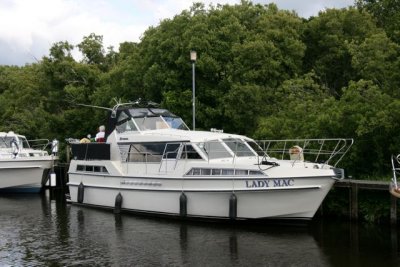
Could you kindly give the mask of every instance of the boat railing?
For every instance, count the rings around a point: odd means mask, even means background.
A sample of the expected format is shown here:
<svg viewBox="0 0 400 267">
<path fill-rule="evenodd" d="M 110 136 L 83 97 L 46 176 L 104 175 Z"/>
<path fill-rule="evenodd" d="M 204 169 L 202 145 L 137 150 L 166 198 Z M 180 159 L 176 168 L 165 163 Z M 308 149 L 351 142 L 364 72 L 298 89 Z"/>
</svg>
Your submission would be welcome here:
<svg viewBox="0 0 400 267">
<path fill-rule="evenodd" d="M 27 140 L 28 144 L 29 144 L 30 148 L 35 149 L 42 150 L 46 150 L 51 148 L 51 144 L 53 144 L 48 140 L 50 139 L 34 139 L 32 140 Z"/>
<path fill-rule="evenodd" d="M 352 139 L 338 138 L 340 139 L 296 139 L 274 140 L 260 140 L 256 141 L 263 150 L 269 157 L 273 157 L 282 160 L 290 160 L 294 162 L 303 161 L 315 162 L 317 163 L 328 164 L 335 167 L 339 163 L 349 150 L 355 140 Z"/>
<path fill-rule="evenodd" d="M 216 141 L 198 142 L 173 142 L 164 144 L 159 151 L 155 150 L 121 151 L 121 158 L 122 162 L 137 163 L 145 164 L 146 173 L 148 169 L 148 164 L 158 164 L 158 172 L 168 172 L 174 170 L 180 160 L 191 160 L 195 159 L 211 161 L 221 159 L 224 164 L 231 162 L 233 170 L 239 158 L 253 157 L 256 156 L 244 142 L 236 140 L 229 144 L 226 141 L 222 142 L 215 140 Z M 257 141 L 260 151 L 257 151 L 258 163 L 267 162 L 269 158 L 275 158 L 279 160 L 289 160 L 293 163 L 306 161 L 324 164 L 328 164 L 335 167 L 345 155 L 353 144 L 353 139 L 288 139 L 286 140 L 265 140 Z M 197 151 L 188 148 L 196 146 L 206 157 L 201 156 Z M 228 147 L 234 151 L 233 156 L 226 147 Z"/>
</svg>

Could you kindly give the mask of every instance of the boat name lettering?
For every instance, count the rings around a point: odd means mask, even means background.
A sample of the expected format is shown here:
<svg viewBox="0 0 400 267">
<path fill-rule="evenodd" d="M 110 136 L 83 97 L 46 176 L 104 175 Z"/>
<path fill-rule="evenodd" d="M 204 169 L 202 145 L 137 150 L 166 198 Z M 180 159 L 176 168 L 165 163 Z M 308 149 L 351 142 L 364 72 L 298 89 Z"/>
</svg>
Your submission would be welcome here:
<svg viewBox="0 0 400 267">
<path fill-rule="evenodd" d="M 277 187 L 285 187 L 294 186 L 294 179 L 292 178 L 288 178 L 284 179 L 270 179 L 254 180 L 246 181 L 246 187 L 249 188 L 258 188 Z"/>
<path fill-rule="evenodd" d="M 130 140 L 128 138 L 120 137 L 120 140 Z"/>
</svg>

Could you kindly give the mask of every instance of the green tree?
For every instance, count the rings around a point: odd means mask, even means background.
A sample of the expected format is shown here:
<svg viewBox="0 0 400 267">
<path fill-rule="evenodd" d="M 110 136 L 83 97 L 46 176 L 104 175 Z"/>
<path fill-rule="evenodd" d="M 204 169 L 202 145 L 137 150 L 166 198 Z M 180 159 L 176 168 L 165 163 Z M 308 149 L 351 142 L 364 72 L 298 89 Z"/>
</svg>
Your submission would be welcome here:
<svg viewBox="0 0 400 267">
<path fill-rule="evenodd" d="M 277 90 L 274 96 L 274 103 L 270 109 L 271 111 L 268 115 L 260 118 L 259 123 L 254 135 L 258 139 L 277 139 L 300 138 L 330 138 L 338 133 L 330 125 L 335 123 L 328 111 L 331 105 L 335 102 L 334 98 L 329 96 L 327 88 L 321 86 L 319 79 L 314 73 L 309 73 L 300 77 L 285 81 Z M 329 124 L 325 124 L 321 125 L 321 120 L 326 120 Z"/>
<path fill-rule="evenodd" d="M 372 14 L 373 14 L 376 19 L 379 27 L 384 28 L 389 37 L 398 44 L 400 44 L 400 4 L 398 0 L 356 0 L 356 6 L 361 10 L 366 10 Z"/>
<path fill-rule="evenodd" d="M 305 55 L 304 65 L 304 69 L 307 73 L 312 70 L 321 78 L 323 83 L 331 90 L 331 94 L 336 97 L 340 97 L 342 88 L 347 86 L 348 82 L 353 79 L 355 73 L 351 63 L 352 59 L 347 44 L 353 42 L 361 43 L 366 38 L 373 34 L 379 32 L 371 15 L 366 12 L 361 12 L 354 8 L 347 9 L 328 9 L 324 12 L 320 12 L 318 17 L 311 17 L 307 23 L 303 40 L 307 47 Z"/>
<path fill-rule="evenodd" d="M 97 35 L 93 33 L 92 33 L 88 36 L 84 37 L 82 42 L 77 45 L 77 46 L 82 53 L 83 55 L 83 62 L 89 64 L 95 64 L 100 66 L 101 65 L 105 63 L 105 59 L 103 45 L 103 36 Z"/>
<path fill-rule="evenodd" d="M 385 33 L 379 33 L 370 36 L 360 43 L 355 42 L 349 43 L 349 51 L 352 57 L 352 66 L 358 73 L 358 77 L 374 81 L 383 91 L 393 96 L 400 97 L 400 93 L 399 89 L 400 85 L 400 75 L 398 71 L 400 64 L 400 46 L 390 40 Z"/>
<path fill-rule="evenodd" d="M 390 107 L 393 101 L 391 97 L 380 90 L 378 86 L 375 85 L 370 81 L 361 80 L 357 82 L 350 82 L 349 86 L 344 89 L 344 93 L 338 105 L 340 124 L 339 131 L 347 137 L 354 137 L 355 143 L 350 153 L 349 158 L 351 163 L 348 169 L 359 178 L 374 177 L 374 175 L 384 174 L 389 168 L 390 153 L 388 149 L 393 137 L 389 135 L 396 124 L 391 115 Z"/>
</svg>

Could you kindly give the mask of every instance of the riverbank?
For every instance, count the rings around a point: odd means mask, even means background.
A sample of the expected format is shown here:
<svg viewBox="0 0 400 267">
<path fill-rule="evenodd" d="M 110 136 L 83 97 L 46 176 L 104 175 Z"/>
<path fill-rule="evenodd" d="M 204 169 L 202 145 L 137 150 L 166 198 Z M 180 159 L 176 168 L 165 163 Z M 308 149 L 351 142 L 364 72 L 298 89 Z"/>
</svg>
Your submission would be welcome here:
<svg viewBox="0 0 400 267">
<path fill-rule="evenodd" d="M 397 206 L 398 199 L 392 196 L 389 191 L 389 182 L 383 181 L 359 180 L 345 179 L 335 183 L 335 184 L 322 204 L 318 213 L 316 216 L 325 217 L 333 217 L 351 221 L 356 221 L 372 223 L 381 223 L 394 225 L 398 223 L 399 213 Z"/>
</svg>

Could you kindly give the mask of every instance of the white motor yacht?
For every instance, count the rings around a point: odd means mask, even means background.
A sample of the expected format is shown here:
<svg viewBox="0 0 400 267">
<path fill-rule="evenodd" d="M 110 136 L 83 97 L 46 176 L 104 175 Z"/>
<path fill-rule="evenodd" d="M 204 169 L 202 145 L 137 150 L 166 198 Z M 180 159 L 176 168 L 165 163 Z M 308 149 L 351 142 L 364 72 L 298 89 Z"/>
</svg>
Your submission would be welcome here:
<svg viewBox="0 0 400 267">
<path fill-rule="evenodd" d="M 71 143 L 72 157 L 69 169 L 69 196 L 72 203 L 112 209 L 116 212 L 127 211 L 150 214 L 200 219 L 252 220 L 257 219 L 311 219 L 314 215 L 336 180 L 344 178 L 344 170 L 335 167 L 353 143 L 353 139 L 284 140 L 258 142 L 245 136 L 225 133 L 217 130 L 209 131 L 191 131 L 181 119 L 167 110 L 153 106 L 143 106 L 136 104 L 118 104 L 111 110 L 110 123 L 106 129 L 106 143 Z M 308 160 L 307 154 L 312 155 L 314 163 Z"/>
<path fill-rule="evenodd" d="M 54 165 L 54 163 L 58 158 L 53 154 L 49 155 L 49 153 L 44 149 L 49 143 L 48 139 L 32 140 L 34 143 L 44 147 L 39 148 L 31 147 L 25 136 L 17 134 L 13 132 L 0 132 L 0 193 L 5 192 L 24 192 L 35 193 L 40 191 L 44 183 L 48 177 L 49 171 Z M 58 142 L 54 140 L 53 143 L 55 145 L 53 151 L 56 151 Z"/>
</svg>

